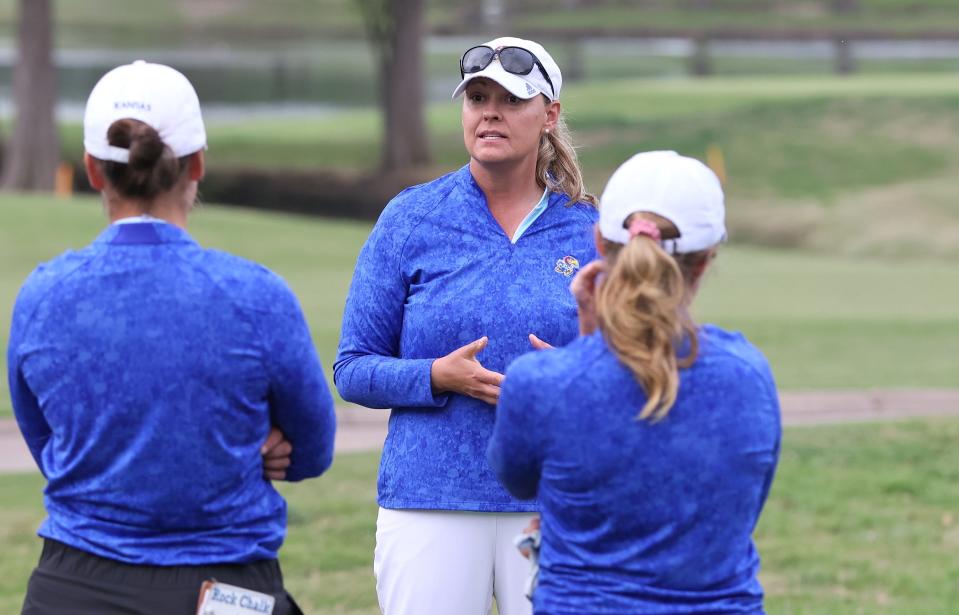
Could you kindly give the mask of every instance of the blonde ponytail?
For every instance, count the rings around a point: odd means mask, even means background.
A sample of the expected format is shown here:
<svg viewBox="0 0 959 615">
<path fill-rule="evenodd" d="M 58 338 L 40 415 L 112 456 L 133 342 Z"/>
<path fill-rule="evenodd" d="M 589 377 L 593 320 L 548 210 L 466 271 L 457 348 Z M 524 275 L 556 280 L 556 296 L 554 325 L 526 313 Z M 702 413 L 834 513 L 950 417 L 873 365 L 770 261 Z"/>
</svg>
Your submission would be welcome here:
<svg viewBox="0 0 959 615">
<path fill-rule="evenodd" d="M 561 115 L 553 129 L 541 137 L 537 160 L 536 174 L 538 182 L 544 189 L 548 187 L 550 191 L 564 193 L 570 197 L 570 203 L 584 202 L 594 206 L 598 205 L 595 196 L 587 193 L 570 133 L 564 119 Z"/>
<path fill-rule="evenodd" d="M 647 395 L 647 400 L 639 414 L 638 419 L 657 421 L 665 417 L 675 402 L 679 384 L 678 368 L 692 365 L 698 350 L 696 328 L 685 308 L 694 270 L 699 267 L 699 274 L 711 251 L 682 256 L 680 262 L 664 251 L 659 242 L 641 234 L 625 245 L 609 242 L 605 243 L 608 274 L 599 291 L 597 302 L 597 315 L 600 329 L 613 352 L 633 373 Z M 680 346 L 688 339 L 689 351 L 683 358 L 678 357 Z"/>
</svg>

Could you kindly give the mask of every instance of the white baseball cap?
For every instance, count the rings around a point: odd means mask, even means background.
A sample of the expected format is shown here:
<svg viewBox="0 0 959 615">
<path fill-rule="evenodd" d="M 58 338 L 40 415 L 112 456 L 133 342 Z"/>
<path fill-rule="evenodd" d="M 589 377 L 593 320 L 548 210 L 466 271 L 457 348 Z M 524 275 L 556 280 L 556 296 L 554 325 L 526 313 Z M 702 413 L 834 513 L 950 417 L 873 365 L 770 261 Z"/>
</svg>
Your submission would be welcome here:
<svg viewBox="0 0 959 615">
<path fill-rule="evenodd" d="M 485 68 L 477 72 L 465 74 L 463 79 L 453 92 L 452 96 L 453 100 L 463 93 L 469 81 L 482 77 L 495 81 L 517 97 L 524 99 L 530 99 L 542 94 L 551 100 L 559 100 L 562 83 L 562 77 L 559 67 L 542 45 L 533 41 L 512 37 L 500 37 L 483 44 L 497 51 L 505 47 L 519 47 L 531 53 L 542 66 L 549 78 L 549 82 L 543 75 L 539 66 L 534 65 L 530 73 L 526 75 L 519 75 L 508 72 L 503 68 L 498 56 Z"/>
<path fill-rule="evenodd" d="M 206 148 L 206 135 L 197 94 L 190 82 L 183 74 L 168 66 L 138 60 L 130 64 L 117 67 L 107 73 L 97 82 L 88 99 L 84 119 L 84 147 L 89 154 L 97 159 L 128 163 L 130 150 L 110 145 L 107 139 L 108 128 L 117 120 L 128 118 L 142 121 L 156 130 L 164 143 L 179 158 Z"/>
<path fill-rule="evenodd" d="M 663 240 L 664 249 L 672 253 L 686 253 L 709 249 L 726 238 L 724 197 L 722 187 L 715 173 L 699 160 L 679 155 L 673 151 L 654 151 L 637 154 L 622 164 L 611 176 L 600 199 L 599 233 L 607 240 L 622 244 L 627 244 L 631 237 L 624 225 L 631 214 L 638 212 L 649 212 L 665 218 L 674 224 L 679 232 L 679 238 Z"/>
</svg>

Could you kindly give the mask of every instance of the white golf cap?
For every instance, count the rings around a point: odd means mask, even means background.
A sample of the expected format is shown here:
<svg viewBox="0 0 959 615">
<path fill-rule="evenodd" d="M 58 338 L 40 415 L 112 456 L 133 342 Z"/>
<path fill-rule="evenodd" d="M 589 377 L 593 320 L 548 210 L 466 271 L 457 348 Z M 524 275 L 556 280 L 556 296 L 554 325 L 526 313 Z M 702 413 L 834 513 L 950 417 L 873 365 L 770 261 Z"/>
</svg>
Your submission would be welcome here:
<svg viewBox="0 0 959 615">
<path fill-rule="evenodd" d="M 562 83 L 562 77 L 559 67 L 542 45 L 533 41 L 512 37 L 500 37 L 483 44 L 495 50 L 505 47 L 518 47 L 531 52 L 548 74 L 552 88 L 538 66 L 534 66 L 528 75 L 518 75 L 505 71 L 497 56 L 486 68 L 474 73 L 467 73 L 452 94 L 453 100 L 462 94 L 471 79 L 484 77 L 495 81 L 517 97 L 524 99 L 529 99 L 541 94 L 552 100 L 559 100 Z"/>
<path fill-rule="evenodd" d="M 664 249 L 672 253 L 687 253 L 708 249 L 726 238 L 724 197 L 722 187 L 715 173 L 700 161 L 669 151 L 654 151 L 637 154 L 622 164 L 611 176 L 600 199 L 600 233 L 607 240 L 622 244 L 627 244 L 631 237 L 624 225 L 631 214 L 638 212 L 649 212 L 665 218 L 674 224 L 679 232 L 679 238 L 663 240 Z"/>
<path fill-rule="evenodd" d="M 92 157 L 124 163 L 128 162 L 129 150 L 109 145 L 107 138 L 108 129 L 116 120 L 128 118 L 142 121 L 156 130 L 164 143 L 179 158 L 206 148 L 206 135 L 197 94 L 186 77 L 172 67 L 139 61 L 118 67 L 108 72 L 97 82 L 88 99 L 84 119 L 84 147 Z"/>
</svg>

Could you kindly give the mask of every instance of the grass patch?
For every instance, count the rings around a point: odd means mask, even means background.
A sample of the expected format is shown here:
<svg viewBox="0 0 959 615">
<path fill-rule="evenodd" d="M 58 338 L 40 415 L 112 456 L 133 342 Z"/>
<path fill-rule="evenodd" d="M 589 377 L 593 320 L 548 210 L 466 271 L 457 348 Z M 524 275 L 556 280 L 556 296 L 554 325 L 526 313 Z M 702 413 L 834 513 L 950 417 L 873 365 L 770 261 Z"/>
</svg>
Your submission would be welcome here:
<svg viewBox="0 0 959 615">
<path fill-rule="evenodd" d="M 940 421 L 786 429 L 779 472 L 756 535 L 763 562 L 761 578 L 766 590 L 769 613 L 822 615 L 860 613 L 931 615 L 949 612 L 959 595 L 955 582 L 959 569 L 954 553 L 959 543 L 959 469 L 959 449 L 953 445 L 959 436 L 959 420 Z M 372 566 L 376 508 L 375 497 L 376 453 L 339 455 L 330 473 L 318 480 L 280 488 L 290 503 L 290 529 L 281 557 L 289 587 L 307 612 L 352 614 L 377 613 Z M 0 561 L 0 612 L 17 612 L 29 573 L 39 553 L 39 541 L 32 535 L 43 516 L 41 498 L 42 478 L 37 475 L 0 475 L 0 544 L 8 556 Z"/>
<path fill-rule="evenodd" d="M 959 319 L 952 308 L 959 297 L 959 272 L 949 262 L 843 258 L 811 255 L 806 253 L 747 248 L 724 248 L 699 297 L 694 310 L 699 319 L 743 331 L 769 358 L 780 386 L 789 389 L 926 386 L 951 387 L 956 385 L 951 348 L 959 348 Z"/>
<path fill-rule="evenodd" d="M 897 424 L 790 429 L 785 433 L 780 471 L 757 533 L 763 564 L 762 578 L 769 594 L 769 613 L 851 614 L 868 613 L 936 614 L 949 612 L 959 596 L 959 590 L 954 581 L 959 571 L 959 564 L 951 555 L 959 542 L 956 462 L 959 458 L 954 442 L 959 433 L 957 421 L 932 421 Z"/>
</svg>

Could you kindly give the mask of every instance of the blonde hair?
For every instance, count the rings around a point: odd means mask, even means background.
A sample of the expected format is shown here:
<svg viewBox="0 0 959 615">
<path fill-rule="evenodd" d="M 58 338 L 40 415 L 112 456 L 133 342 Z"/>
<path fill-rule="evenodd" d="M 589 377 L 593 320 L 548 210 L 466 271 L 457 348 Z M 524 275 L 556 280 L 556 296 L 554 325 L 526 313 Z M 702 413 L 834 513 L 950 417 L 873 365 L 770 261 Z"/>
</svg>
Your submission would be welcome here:
<svg viewBox="0 0 959 615">
<path fill-rule="evenodd" d="M 548 187 L 550 191 L 563 193 L 569 196 L 571 204 L 578 202 L 584 202 L 594 206 L 598 206 L 595 196 L 587 193 L 570 132 L 562 115 L 560 115 L 554 128 L 541 137 L 537 157 L 536 174 L 538 184 L 544 189 Z"/>
<path fill-rule="evenodd" d="M 646 393 L 648 399 L 637 417 L 642 420 L 649 419 L 655 422 L 665 417 L 675 403 L 679 384 L 678 368 L 691 366 L 699 350 L 695 324 L 685 308 L 694 283 L 708 260 L 715 254 L 714 249 L 672 256 L 663 249 L 659 242 L 647 236 L 639 235 L 624 245 L 603 240 L 609 272 L 599 290 L 597 300 L 597 314 L 599 327 L 612 350 L 634 375 Z M 688 341 L 688 354 L 679 358 L 680 346 Z"/>
</svg>

